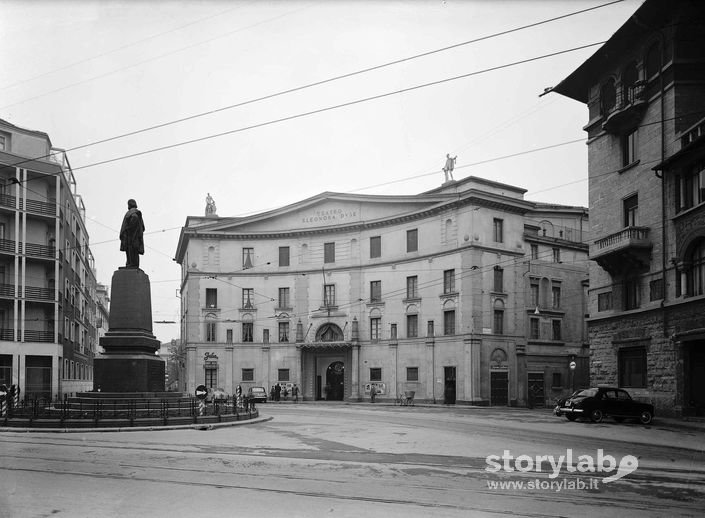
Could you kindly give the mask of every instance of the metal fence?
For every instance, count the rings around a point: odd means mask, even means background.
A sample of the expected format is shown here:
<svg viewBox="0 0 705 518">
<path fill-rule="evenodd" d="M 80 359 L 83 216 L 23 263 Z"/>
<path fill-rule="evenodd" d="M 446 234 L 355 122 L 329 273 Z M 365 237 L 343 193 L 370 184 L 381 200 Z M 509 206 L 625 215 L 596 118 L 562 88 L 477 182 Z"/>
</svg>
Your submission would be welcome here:
<svg viewBox="0 0 705 518">
<path fill-rule="evenodd" d="M 63 399 L 37 398 L 29 398 L 13 401 L 8 397 L 0 397 L 0 425 L 12 425 L 12 420 L 31 421 L 38 420 L 54 420 L 63 425 L 67 421 L 82 421 L 104 426 L 109 425 L 111 421 L 126 421 L 133 426 L 139 425 L 141 421 L 150 421 L 159 420 L 162 425 L 181 423 L 190 420 L 196 423 L 202 420 L 210 421 L 247 419 L 259 416 L 254 402 L 243 398 L 238 406 L 236 396 L 208 401 L 191 397 L 173 398 L 141 398 L 137 399 L 123 398 L 69 398 L 66 394 Z"/>
</svg>

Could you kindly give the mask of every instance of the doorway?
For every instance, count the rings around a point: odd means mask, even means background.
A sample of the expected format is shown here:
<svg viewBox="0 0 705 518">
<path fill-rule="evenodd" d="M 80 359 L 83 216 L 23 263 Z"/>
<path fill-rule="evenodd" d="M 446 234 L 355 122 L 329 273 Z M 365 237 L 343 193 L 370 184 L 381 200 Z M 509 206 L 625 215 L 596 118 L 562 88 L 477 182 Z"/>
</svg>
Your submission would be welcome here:
<svg viewBox="0 0 705 518">
<path fill-rule="evenodd" d="M 491 371 L 490 376 L 491 374 L 490 385 L 491 393 L 490 404 L 493 406 L 508 406 L 508 371 Z"/>
<path fill-rule="evenodd" d="M 341 361 L 336 361 L 329 365 L 326 371 L 326 382 L 324 390 L 326 400 L 341 401 L 344 399 L 344 363 Z"/>
<path fill-rule="evenodd" d="M 705 342 L 701 341 L 697 341 L 689 343 L 688 358 L 688 375 L 687 404 L 691 409 L 695 416 L 701 417 L 705 416 Z"/>
<path fill-rule="evenodd" d="M 527 401 L 529 408 L 537 407 L 541 408 L 545 406 L 544 372 L 528 372 Z"/>
<path fill-rule="evenodd" d="M 444 369 L 444 404 L 456 404 L 456 367 L 452 367 L 446 366 Z"/>
</svg>

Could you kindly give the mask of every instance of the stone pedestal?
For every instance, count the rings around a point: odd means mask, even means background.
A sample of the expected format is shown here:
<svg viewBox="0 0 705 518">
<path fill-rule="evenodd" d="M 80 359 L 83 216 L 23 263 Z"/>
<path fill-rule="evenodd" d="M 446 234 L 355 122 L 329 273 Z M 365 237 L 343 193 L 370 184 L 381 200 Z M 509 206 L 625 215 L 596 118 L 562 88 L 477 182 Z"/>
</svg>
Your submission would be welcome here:
<svg viewBox="0 0 705 518">
<path fill-rule="evenodd" d="M 103 392 L 163 392 L 165 388 L 165 361 L 155 354 L 160 348 L 160 343 L 152 333 L 151 290 L 148 276 L 139 268 L 121 268 L 114 272 L 111 285 L 111 301 L 108 332 L 99 341 L 105 352 L 94 360 L 94 389 L 99 389 Z"/>
</svg>

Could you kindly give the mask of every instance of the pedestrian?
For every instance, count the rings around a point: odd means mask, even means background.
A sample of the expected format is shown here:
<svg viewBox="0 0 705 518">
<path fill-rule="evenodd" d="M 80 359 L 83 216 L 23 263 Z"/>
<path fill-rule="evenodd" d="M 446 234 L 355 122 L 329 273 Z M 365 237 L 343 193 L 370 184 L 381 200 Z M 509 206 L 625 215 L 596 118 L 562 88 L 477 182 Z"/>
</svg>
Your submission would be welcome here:
<svg viewBox="0 0 705 518">
<path fill-rule="evenodd" d="M 370 395 L 371 403 L 374 403 L 375 401 L 376 393 L 377 393 L 376 389 L 374 385 L 371 385 L 370 388 Z"/>
<path fill-rule="evenodd" d="M 298 403 L 298 399 L 299 389 L 297 385 L 295 383 L 292 388 L 292 396 L 295 403 Z"/>
<path fill-rule="evenodd" d="M 274 401 L 275 395 L 275 387 L 273 384 L 270 389 L 270 400 L 273 401 Z"/>
<path fill-rule="evenodd" d="M 280 401 L 281 391 L 281 387 L 279 383 L 278 382 L 275 386 L 275 401 Z"/>
</svg>

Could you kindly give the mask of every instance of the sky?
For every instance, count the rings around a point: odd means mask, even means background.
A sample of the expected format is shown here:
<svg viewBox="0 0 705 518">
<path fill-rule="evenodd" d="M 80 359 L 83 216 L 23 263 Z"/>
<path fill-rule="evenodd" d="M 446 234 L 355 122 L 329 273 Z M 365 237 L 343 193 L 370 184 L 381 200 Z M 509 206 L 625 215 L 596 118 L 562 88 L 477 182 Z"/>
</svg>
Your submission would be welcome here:
<svg viewBox="0 0 705 518">
<path fill-rule="evenodd" d="M 0 117 L 20 127 L 47 132 L 54 147 L 66 149 L 86 210 L 87 226 L 99 282 L 109 286 L 113 272 L 126 261 L 119 249 L 118 231 L 130 197 L 136 199 L 145 221 L 145 252 L 140 265 L 151 279 L 154 334 L 162 343 L 179 337 L 179 325 L 157 321 L 179 321 L 179 265 L 173 260 L 180 231 L 188 216 L 204 216 L 206 194 L 211 193 L 220 217 L 245 216 L 287 205 L 324 192 L 399 195 L 417 194 L 441 186 L 446 154 L 457 156 L 454 179 L 476 176 L 528 189 L 526 200 L 587 207 L 586 106 L 554 93 L 539 95 L 565 78 L 600 47 L 583 47 L 605 41 L 640 7 L 641 1 L 528 0 L 194 1 L 1 0 L 0 33 L 6 43 L 0 53 Z M 590 11 L 550 21 L 555 18 L 602 5 Z"/>
</svg>

